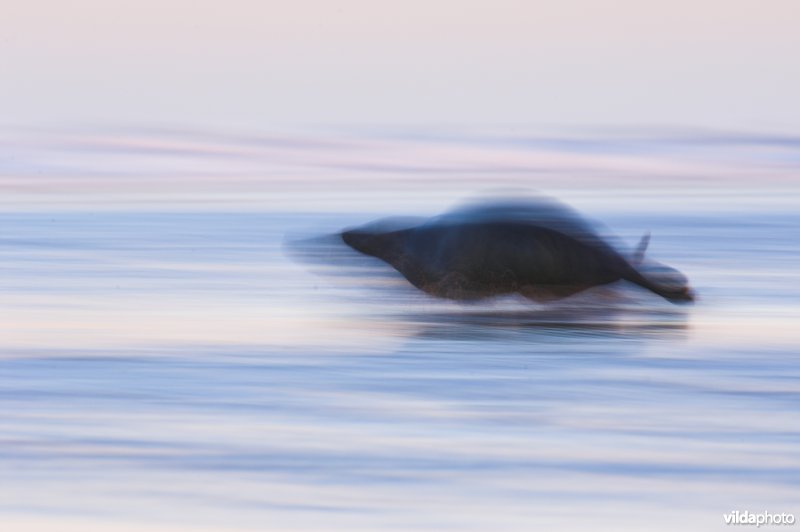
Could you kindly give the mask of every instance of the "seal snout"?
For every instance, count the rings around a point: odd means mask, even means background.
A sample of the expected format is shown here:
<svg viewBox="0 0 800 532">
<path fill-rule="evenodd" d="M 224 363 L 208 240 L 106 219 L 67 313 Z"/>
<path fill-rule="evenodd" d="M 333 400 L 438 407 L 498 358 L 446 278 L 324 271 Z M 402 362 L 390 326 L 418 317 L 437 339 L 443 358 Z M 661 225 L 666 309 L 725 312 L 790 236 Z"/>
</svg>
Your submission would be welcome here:
<svg viewBox="0 0 800 532">
<path fill-rule="evenodd" d="M 345 244 L 362 253 L 371 255 L 372 253 L 373 242 L 375 238 L 374 235 L 366 232 L 355 230 L 341 232 L 341 237 Z"/>
</svg>

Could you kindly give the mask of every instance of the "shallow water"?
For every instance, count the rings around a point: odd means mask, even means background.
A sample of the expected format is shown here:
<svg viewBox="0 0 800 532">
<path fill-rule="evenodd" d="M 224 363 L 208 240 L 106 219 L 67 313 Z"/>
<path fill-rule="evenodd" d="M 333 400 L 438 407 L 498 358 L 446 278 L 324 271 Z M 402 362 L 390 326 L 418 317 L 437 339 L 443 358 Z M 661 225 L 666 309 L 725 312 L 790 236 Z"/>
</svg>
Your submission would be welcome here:
<svg viewBox="0 0 800 532">
<path fill-rule="evenodd" d="M 8 155 L 0 164 L 0 298 L 0 513 L 9 530 L 721 530 L 730 510 L 800 513 L 800 345 L 799 315 L 800 143 L 790 138 L 682 136 L 548 138 L 512 133 L 412 135 L 384 131 L 267 136 L 152 130 L 6 132 Z M 685 272 L 700 296 L 695 306 L 675 306 L 631 286 L 609 286 L 546 307 L 511 298 L 466 305 L 437 301 L 417 293 L 392 271 L 335 245 L 310 257 L 293 245 L 389 214 L 434 214 L 471 195 L 496 187 L 534 187 L 563 199 L 633 246 L 644 230 L 653 233 L 649 254 Z"/>
</svg>

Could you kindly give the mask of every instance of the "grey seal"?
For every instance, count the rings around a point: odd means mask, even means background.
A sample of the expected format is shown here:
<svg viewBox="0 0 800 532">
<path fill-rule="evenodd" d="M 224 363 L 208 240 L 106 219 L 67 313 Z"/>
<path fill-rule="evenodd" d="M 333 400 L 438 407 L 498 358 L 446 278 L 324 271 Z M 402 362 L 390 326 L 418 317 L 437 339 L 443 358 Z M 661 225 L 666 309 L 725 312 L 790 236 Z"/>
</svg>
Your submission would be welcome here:
<svg viewBox="0 0 800 532">
<path fill-rule="evenodd" d="M 601 237 L 586 220 L 571 209 L 551 199 L 537 198 L 525 200 L 483 201 L 430 219 L 418 218 L 386 219 L 340 233 L 342 240 L 353 249 L 386 262 L 403 275 L 413 286 L 433 296 L 464 301 L 516 293 L 535 301 L 544 302 L 564 298 L 593 287 L 624 280 L 646 289 L 674 303 L 692 302 L 695 297 L 685 276 L 673 268 L 643 257 L 650 238 L 646 234 L 633 253 L 626 253 L 612 242 Z"/>
</svg>

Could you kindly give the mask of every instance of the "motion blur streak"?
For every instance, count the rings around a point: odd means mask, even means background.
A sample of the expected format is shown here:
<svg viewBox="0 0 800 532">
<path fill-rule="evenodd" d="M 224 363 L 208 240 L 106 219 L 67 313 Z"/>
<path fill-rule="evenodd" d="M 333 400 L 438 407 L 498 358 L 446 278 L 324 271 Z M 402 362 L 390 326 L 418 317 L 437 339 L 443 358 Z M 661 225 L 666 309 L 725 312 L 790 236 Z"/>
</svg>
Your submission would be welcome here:
<svg viewBox="0 0 800 532">
<path fill-rule="evenodd" d="M 0 171 L 0 521 L 9 531 L 69 531 L 398 530 L 724 530 L 721 516 L 738 507 L 796 512 L 800 470 L 800 333 L 795 325 L 799 312 L 800 138 L 667 132 L 544 135 L 519 130 L 335 131 L 321 135 L 141 129 L 5 131 Z M 688 276 L 699 297 L 692 306 L 677 306 L 626 282 L 602 286 L 544 305 L 511 296 L 464 303 L 424 295 L 388 265 L 348 249 L 337 234 L 387 215 L 433 216 L 485 189 L 537 189 L 574 207 L 606 242 L 613 228 L 615 248 L 629 254 L 646 231 L 652 235 L 646 258 L 668 263 Z"/>
</svg>

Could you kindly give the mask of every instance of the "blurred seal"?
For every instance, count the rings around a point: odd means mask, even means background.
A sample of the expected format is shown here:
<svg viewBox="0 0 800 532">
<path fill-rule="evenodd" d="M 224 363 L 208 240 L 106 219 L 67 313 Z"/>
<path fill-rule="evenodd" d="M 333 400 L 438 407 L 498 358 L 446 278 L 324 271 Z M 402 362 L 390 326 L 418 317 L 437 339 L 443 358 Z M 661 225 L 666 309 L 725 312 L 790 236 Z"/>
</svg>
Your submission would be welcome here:
<svg viewBox="0 0 800 532">
<path fill-rule="evenodd" d="M 693 302 L 694 296 L 686 278 L 677 270 L 644 258 L 650 235 L 645 235 L 636 250 L 627 257 L 607 240 L 600 237 L 590 224 L 573 210 L 551 199 L 537 198 L 522 200 L 494 200 L 472 204 L 431 219 L 386 219 L 340 233 L 342 240 L 350 247 L 364 254 L 379 258 L 398 270 L 412 285 L 433 296 L 457 300 L 472 300 L 513 293 L 541 302 L 563 298 L 595 286 L 625 280 L 651 291 L 674 303 Z"/>
</svg>

